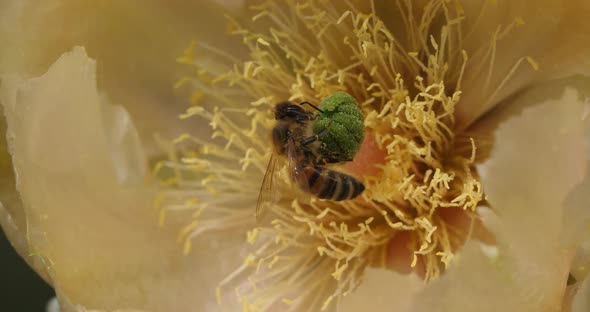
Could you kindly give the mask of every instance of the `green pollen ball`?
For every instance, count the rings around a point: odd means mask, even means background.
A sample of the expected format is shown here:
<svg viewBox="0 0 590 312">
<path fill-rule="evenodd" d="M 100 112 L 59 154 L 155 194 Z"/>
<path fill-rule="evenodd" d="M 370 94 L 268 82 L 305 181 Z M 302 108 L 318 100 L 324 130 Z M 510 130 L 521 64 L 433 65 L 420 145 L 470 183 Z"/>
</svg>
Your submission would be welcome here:
<svg viewBox="0 0 590 312">
<path fill-rule="evenodd" d="M 363 114 L 356 101 L 350 94 L 342 91 L 338 91 L 322 100 L 319 107 L 323 112 L 317 112 L 312 127 L 314 134 L 319 134 L 324 128 L 329 128 L 328 133 L 320 138 L 319 152 L 327 162 L 332 163 L 347 161 L 351 161 L 359 150 L 364 138 L 365 131 Z"/>
</svg>

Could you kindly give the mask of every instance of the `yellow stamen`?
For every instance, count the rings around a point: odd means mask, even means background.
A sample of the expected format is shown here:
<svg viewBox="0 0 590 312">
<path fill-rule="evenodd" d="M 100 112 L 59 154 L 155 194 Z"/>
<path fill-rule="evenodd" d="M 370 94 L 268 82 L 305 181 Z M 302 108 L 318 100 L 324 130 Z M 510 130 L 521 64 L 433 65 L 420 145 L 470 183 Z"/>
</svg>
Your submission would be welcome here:
<svg viewBox="0 0 590 312">
<path fill-rule="evenodd" d="M 413 251 L 412 268 L 423 262 L 426 280 L 436 278 L 452 262 L 454 249 L 462 239 L 461 233 L 451 230 L 439 212 L 457 207 L 466 213 L 473 212 L 484 197 L 474 166 L 479 141 L 456 133 L 454 113 L 461 96 L 461 83 L 469 57 L 463 48 L 461 28 L 463 9 L 455 1 L 435 0 L 418 9 L 411 0 L 399 0 L 400 29 L 390 29 L 375 9 L 374 3 L 363 11 L 344 2 L 290 1 L 286 3 L 271 1 L 253 7 L 252 19 L 244 26 L 229 17 L 228 32 L 241 37 L 252 59 L 241 63 L 227 53 L 199 43 L 193 43 L 178 60 L 195 71 L 181 79 L 175 87 L 190 85 L 197 88 L 191 95 L 192 105 L 180 118 L 201 118 L 210 123 L 211 139 L 183 135 L 173 141 L 169 153 L 171 159 L 156 165 L 155 174 L 167 182 L 157 201 L 162 221 L 166 211 L 196 211 L 180 235 L 185 244 L 185 253 L 190 251 L 192 239 L 205 233 L 234 230 L 243 232 L 252 250 L 242 265 L 221 282 L 216 294 L 219 303 L 223 287 L 233 285 L 245 311 L 266 310 L 279 304 L 290 311 L 313 307 L 324 309 L 358 287 L 366 267 L 384 265 L 389 241 L 402 230 L 410 234 Z M 288 168 L 284 163 L 274 178 L 273 193 L 280 194 L 277 200 L 265 204 L 271 220 L 252 229 L 260 185 L 271 153 L 269 133 L 273 125 L 273 104 L 283 100 L 316 102 L 338 90 L 345 90 L 357 99 L 365 115 L 364 123 L 384 157 L 374 165 L 376 174 L 359 176 L 366 188 L 361 197 L 351 201 L 338 202 L 310 199 L 290 183 Z M 507 35 L 512 27 L 525 23 L 518 17 L 513 23 L 494 32 L 482 63 L 474 65 L 486 73 L 485 86 L 493 98 L 525 60 L 537 71 L 538 65 L 528 56 L 519 60 L 499 85 L 491 85 L 498 40 Z M 198 63 L 199 48 L 219 58 L 204 67 Z M 267 31 L 259 32 L 249 23 L 265 23 Z"/>
</svg>

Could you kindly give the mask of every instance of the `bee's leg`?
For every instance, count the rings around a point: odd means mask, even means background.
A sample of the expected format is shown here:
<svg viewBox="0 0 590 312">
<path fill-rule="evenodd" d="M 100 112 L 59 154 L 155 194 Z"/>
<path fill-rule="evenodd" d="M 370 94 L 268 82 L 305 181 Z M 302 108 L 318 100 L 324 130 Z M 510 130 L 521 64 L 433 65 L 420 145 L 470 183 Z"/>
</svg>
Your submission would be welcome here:
<svg viewBox="0 0 590 312">
<path fill-rule="evenodd" d="M 309 105 L 316 110 L 322 113 L 324 113 L 324 112 L 314 105 L 312 103 L 305 101 L 306 102 L 301 102 L 300 105 L 304 105 L 305 104 Z"/>
<path fill-rule="evenodd" d="M 301 143 L 304 146 L 306 146 L 318 140 L 323 137 L 329 133 L 329 128 L 333 120 L 334 119 L 330 119 L 327 126 L 318 133 L 315 135 L 309 137 L 302 140 Z"/>
<path fill-rule="evenodd" d="M 319 157 L 317 158 L 313 161 L 313 162 L 316 167 L 324 167 L 327 163 L 323 157 Z"/>
<path fill-rule="evenodd" d="M 353 159 L 342 159 L 344 158 L 340 155 L 336 154 L 331 154 L 333 155 L 326 155 L 323 157 L 323 161 L 327 163 L 338 163 L 344 161 L 350 161 Z"/>
<path fill-rule="evenodd" d="M 329 132 L 328 128 L 325 128 L 317 134 L 309 137 L 302 140 L 301 143 L 304 146 L 306 146 L 316 141 L 327 134 Z"/>
</svg>

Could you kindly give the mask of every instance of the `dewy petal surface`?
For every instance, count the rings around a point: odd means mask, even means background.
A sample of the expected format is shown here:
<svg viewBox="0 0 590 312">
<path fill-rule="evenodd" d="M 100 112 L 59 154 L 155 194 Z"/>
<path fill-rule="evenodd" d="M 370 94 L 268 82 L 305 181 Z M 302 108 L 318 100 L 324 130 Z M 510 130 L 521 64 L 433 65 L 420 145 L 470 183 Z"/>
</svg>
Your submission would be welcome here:
<svg viewBox="0 0 590 312">
<path fill-rule="evenodd" d="M 512 107 L 522 107 L 497 127 L 493 150 L 490 159 L 480 167 L 482 182 L 494 211 L 482 211 L 484 222 L 498 235 L 498 250 L 473 242 L 469 243 L 447 274 L 427 287 L 422 294 L 417 296 L 415 307 L 417 311 L 560 311 L 567 279 L 575 247 L 570 240 L 564 239 L 570 236 L 569 224 L 563 222 L 572 213 L 585 215 L 582 210 L 588 207 L 579 205 L 577 211 L 571 211 L 566 203 L 583 180 L 590 178 L 585 174 L 588 167 L 588 97 L 573 87 L 552 88 L 546 86 L 528 92 L 513 99 Z"/>
<path fill-rule="evenodd" d="M 239 249 L 231 243 L 243 239 L 237 235 L 222 237 L 215 241 L 195 241 L 195 252 L 188 256 L 183 256 L 176 242 L 177 228 L 171 219 L 165 228 L 158 228 L 156 214 L 152 207 L 153 194 L 143 175 L 141 146 L 133 124 L 123 108 L 106 104 L 96 88 L 95 62 L 88 58 L 82 48 L 77 48 L 59 58 L 42 77 L 27 80 L 5 79 L 1 99 L 6 117 L 10 151 L 16 177 L 16 187 L 19 192 L 24 212 L 13 206 L 3 217 L 26 219 L 2 223 L 14 225 L 8 232 L 26 235 L 26 250 L 20 252 L 37 264 L 36 269 L 46 274 L 63 302 L 80 308 L 105 310 L 136 309 L 151 311 L 178 311 L 201 310 L 214 303 L 214 288 L 207 280 L 218 281 L 222 276 L 219 269 L 225 265 L 236 266 L 231 263 Z M 210 258 L 211 253 L 219 256 L 216 261 L 201 261 Z M 23 225 L 27 228 L 14 228 Z"/>
<path fill-rule="evenodd" d="M 465 49 L 469 56 L 464 77 L 462 104 L 457 106 L 456 114 L 458 128 L 467 127 L 506 98 L 518 91 L 542 81 L 569 76 L 576 73 L 588 74 L 590 70 L 590 42 L 587 35 L 590 31 L 590 21 L 587 17 L 590 13 L 590 3 L 584 0 L 562 1 L 543 0 L 507 1 L 468 1 L 460 1 L 465 11 L 465 23 L 467 31 L 462 35 Z M 511 77 L 504 81 L 507 76 Z"/>
</svg>

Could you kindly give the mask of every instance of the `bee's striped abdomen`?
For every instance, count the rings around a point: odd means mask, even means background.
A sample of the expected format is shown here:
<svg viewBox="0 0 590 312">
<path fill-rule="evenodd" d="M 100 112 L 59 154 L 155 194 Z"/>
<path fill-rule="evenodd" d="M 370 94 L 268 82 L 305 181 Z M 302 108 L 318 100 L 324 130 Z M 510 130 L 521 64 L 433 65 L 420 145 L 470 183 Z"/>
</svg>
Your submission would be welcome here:
<svg viewBox="0 0 590 312">
<path fill-rule="evenodd" d="M 335 174 L 335 171 L 324 169 L 323 172 L 324 180 L 324 184 L 319 194 L 317 194 L 318 197 L 324 199 L 332 199 L 338 187 L 338 182 L 341 182 L 340 181 Z"/>
<path fill-rule="evenodd" d="M 355 178 L 347 174 L 321 167 L 317 167 L 310 165 L 305 167 L 305 173 L 308 179 L 308 185 L 307 189 L 309 193 L 323 199 L 338 201 L 353 199 L 363 192 L 365 188 L 363 184 Z"/>
<path fill-rule="evenodd" d="M 345 200 L 355 198 L 363 192 L 365 188 L 363 184 L 355 178 L 351 176 L 346 174 L 340 173 L 340 177 L 342 181 L 340 184 L 340 192 L 336 194 L 338 196 L 332 199 L 338 201 Z"/>
</svg>

